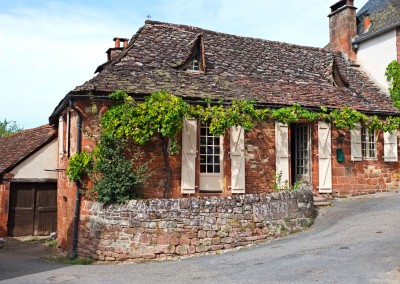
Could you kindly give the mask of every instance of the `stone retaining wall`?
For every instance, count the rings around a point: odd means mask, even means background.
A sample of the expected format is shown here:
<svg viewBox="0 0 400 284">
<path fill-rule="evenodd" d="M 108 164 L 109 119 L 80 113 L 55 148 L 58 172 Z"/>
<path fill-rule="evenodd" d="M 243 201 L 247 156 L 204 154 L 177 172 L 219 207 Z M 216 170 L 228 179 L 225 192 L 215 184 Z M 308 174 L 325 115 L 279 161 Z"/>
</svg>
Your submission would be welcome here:
<svg viewBox="0 0 400 284">
<path fill-rule="evenodd" d="M 302 188 L 296 191 L 262 194 L 237 195 L 226 197 L 212 197 L 168 199 L 133 200 L 121 205 L 104 206 L 99 203 L 84 201 L 81 213 L 81 222 L 79 240 L 79 256 L 101 260 L 152 259 L 165 259 L 178 255 L 188 255 L 243 246 L 259 241 L 291 233 L 307 227 L 312 223 L 313 209 L 313 196 L 310 188 Z"/>
</svg>

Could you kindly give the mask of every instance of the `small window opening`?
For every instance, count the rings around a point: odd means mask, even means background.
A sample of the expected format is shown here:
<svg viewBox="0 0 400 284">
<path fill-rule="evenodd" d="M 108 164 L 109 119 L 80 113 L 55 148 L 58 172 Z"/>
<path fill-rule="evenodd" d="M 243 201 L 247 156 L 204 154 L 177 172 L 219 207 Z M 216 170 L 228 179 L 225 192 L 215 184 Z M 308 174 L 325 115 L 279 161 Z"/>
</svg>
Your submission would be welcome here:
<svg viewBox="0 0 400 284">
<path fill-rule="evenodd" d="M 220 136 L 216 136 L 210 133 L 209 127 L 208 123 L 200 125 L 200 173 L 220 173 L 221 169 L 221 158 L 220 160 L 221 151 Z"/>
<path fill-rule="evenodd" d="M 200 71 L 200 68 L 199 63 L 197 59 L 194 59 L 190 64 L 187 69 L 187 70 L 192 71 Z"/>
<path fill-rule="evenodd" d="M 375 139 L 376 139 L 374 130 L 370 130 L 367 128 L 362 128 L 362 154 L 363 158 L 370 159 L 376 158 L 376 144 Z"/>
</svg>

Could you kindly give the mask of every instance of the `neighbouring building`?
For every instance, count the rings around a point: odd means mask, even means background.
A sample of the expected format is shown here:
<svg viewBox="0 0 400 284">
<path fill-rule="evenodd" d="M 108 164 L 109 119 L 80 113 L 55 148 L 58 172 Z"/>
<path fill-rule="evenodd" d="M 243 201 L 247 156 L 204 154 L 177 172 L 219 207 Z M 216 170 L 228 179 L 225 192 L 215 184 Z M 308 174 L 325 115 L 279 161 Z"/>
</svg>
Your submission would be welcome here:
<svg viewBox="0 0 400 284">
<path fill-rule="evenodd" d="M 340 52 L 330 52 L 323 49 L 231 35 L 188 26 L 151 21 L 147 21 L 130 40 L 115 38 L 115 47 L 108 50 L 108 61 L 96 69 L 97 75 L 68 93 L 59 103 L 50 118 L 50 123 L 58 126 L 59 156 L 59 169 L 66 169 L 69 157 L 78 151 L 90 151 L 95 143 L 94 138 L 99 128 L 99 118 L 111 103 L 107 95 L 116 90 L 123 90 L 135 98 L 141 99 L 155 91 L 165 90 L 193 104 L 206 98 L 218 100 L 247 99 L 255 100 L 259 106 L 276 108 L 298 104 L 311 109 L 319 110 L 321 106 L 336 110 L 347 106 L 369 115 L 377 115 L 383 118 L 400 114 L 383 91 L 368 78 L 367 74 Z M 211 136 L 207 125 L 190 119 L 184 121 L 180 143 L 181 153 L 170 157 L 172 172 L 172 194 L 173 198 L 196 196 L 227 196 L 235 194 L 271 192 L 276 181 L 276 174 L 281 175 L 281 180 L 293 185 L 298 179 L 311 185 L 315 194 L 330 193 L 337 195 L 364 194 L 398 188 L 400 181 L 397 131 L 391 134 L 380 131 L 370 132 L 361 125 L 350 131 L 338 129 L 325 122 L 301 121 L 287 126 L 273 121 L 260 123 L 251 131 L 244 133 L 240 127 L 230 129 L 222 136 Z M 68 251 L 71 247 L 76 197 L 76 184 L 69 182 L 64 171 L 60 171 L 58 181 L 58 225 L 59 245 Z M 152 159 L 150 166 L 154 173 L 145 188 L 146 197 L 162 197 L 164 174 L 161 148 L 157 143 L 144 146 L 145 156 Z"/>
<path fill-rule="evenodd" d="M 388 89 L 388 83 L 385 76 L 385 72 L 386 68 L 391 61 L 396 60 L 400 62 L 400 0 L 370 0 L 356 13 L 356 8 L 353 0 L 342 0 L 331 6 L 331 12 L 329 16 L 330 30 L 330 49 L 333 51 L 342 51 L 351 59 L 360 64 L 364 71 L 383 89 Z"/>
<path fill-rule="evenodd" d="M 57 180 L 58 174 L 56 170 L 58 165 L 57 154 L 58 141 L 55 129 L 47 124 L 39 127 L 22 131 L 0 139 L 0 237 L 11 236 L 40 235 L 47 235 L 57 230 Z"/>
</svg>

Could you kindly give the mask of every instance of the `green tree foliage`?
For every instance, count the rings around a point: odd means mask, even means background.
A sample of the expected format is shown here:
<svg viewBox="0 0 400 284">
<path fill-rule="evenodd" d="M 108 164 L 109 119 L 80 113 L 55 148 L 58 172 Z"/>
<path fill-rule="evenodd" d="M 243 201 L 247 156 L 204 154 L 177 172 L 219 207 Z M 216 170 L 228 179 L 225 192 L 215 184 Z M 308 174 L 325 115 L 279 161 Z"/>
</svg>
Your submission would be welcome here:
<svg viewBox="0 0 400 284">
<path fill-rule="evenodd" d="M 142 191 L 143 185 L 149 175 L 148 170 L 147 163 L 140 163 L 139 161 L 142 157 L 139 152 L 129 151 L 132 149 L 126 139 L 118 139 L 106 134 L 101 135 L 99 143 L 95 152 L 95 161 L 93 171 L 91 177 L 94 183 L 93 189 L 97 195 L 97 201 L 108 204 L 113 203 L 121 203 L 129 199 L 142 197 Z"/>
<path fill-rule="evenodd" d="M 399 63 L 395 60 L 388 65 L 388 66 L 386 70 L 385 75 L 391 86 L 390 86 L 389 90 L 391 99 L 394 101 L 394 105 L 398 108 L 400 108 L 400 63 Z"/>
<path fill-rule="evenodd" d="M 169 162 L 169 155 L 177 151 L 177 146 L 176 142 L 177 134 L 181 132 L 183 118 L 188 115 L 190 106 L 179 97 L 170 94 L 165 91 L 156 92 L 145 98 L 145 102 L 137 102 L 125 93 L 118 91 L 109 96 L 115 99 L 123 99 L 122 103 L 111 106 L 103 116 L 102 121 L 103 132 L 115 138 L 130 140 L 139 145 L 147 144 L 151 138 L 156 137 L 159 141 L 163 154 L 166 177 L 164 195 L 165 198 L 170 198 L 171 194 L 170 190 L 172 174 Z"/>
<path fill-rule="evenodd" d="M 91 171 L 93 164 L 93 154 L 91 153 L 86 152 L 82 152 L 73 155 L 70 157 L 68 167 L 66 171 L 66 173 L 71 181 L 82 181 L 83 176 L 88 175 Z"/>
<path fill-rule="evenodd" d="M 9 121 L 6 119 L 4 119 L 4 122 L 0 121 L 0 138 L 7 136 L 20 131 L 24 129 L 23 128 L 19 126 L 16 122 L 11 120 Z"/>
</svg>

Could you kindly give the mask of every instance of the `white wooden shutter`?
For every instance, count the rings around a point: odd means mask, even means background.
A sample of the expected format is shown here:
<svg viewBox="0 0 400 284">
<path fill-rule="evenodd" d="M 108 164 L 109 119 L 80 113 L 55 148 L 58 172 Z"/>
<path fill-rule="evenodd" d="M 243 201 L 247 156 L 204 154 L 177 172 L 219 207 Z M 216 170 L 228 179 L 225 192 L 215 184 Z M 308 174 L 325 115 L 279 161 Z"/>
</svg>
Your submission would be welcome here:
<svg viewBox="0 0 400 284">
<path fill-rule="evenodd" d="M 361 131 L 361 127 L 360 123 L 357 123 L 355 128 L 350 130 L 351 150 L 351 161 L 362 161 L 362 152 Z"/>
<path fill-rule="evenodd" d="M 64 125 L 63 116 L 61 116 L 59 117 L 58 132 L 58 138 L 59 152 L 59 156 L 63 156 L 64 146 L 63 144 L 64 140 Z"/>
<path fill-rule="evenodd" d="M 182 157 L 181 180 L 181 192 L 184 194 L 190 194 L 195 193 L 195 167 L 197 148 L 197 120 L 193 119 L 184 119 L 183 123 L 182 136 Z"/>
<path fill-rule="evenodd" d="M 319 188 L 319 193 L 332 193 L 332 170 L 331 147 L 331 133 L 330 124 L 320 121 L 318 124 L 318 156 Z"/>
<path fill-rule="evenodd" d="M 384 132 L 384 161 L 387 162 L 397 162 L 398 160 L 398 156 L 397 137 L 397 130 L 395 131 L 392 132 L 394 133 Z"/>
<path fill-rule="evenodd" d="M 230 136 L 230 147 L 231 169 L 231 187 L 232 193 L 245 193 L 245 149 L 244 134 L 244 130 L 242 126 L 231 127 Z"/>
<path fill-rule="evenodd" d="M 285 184 L 289 184 L 289 154 L 288 129 L 288 125 L 276 122 L 275 127 L 275 135 L 276 157 L 276 174 L 278 178 L 279 174 L 281 176 L 280 181 L 277 178 L 277 183 L 279 182 L 281 183 L 277 185 L 285 188 Z"/>
</svg>

